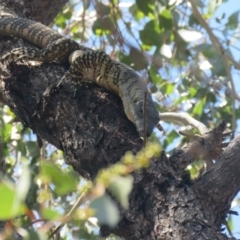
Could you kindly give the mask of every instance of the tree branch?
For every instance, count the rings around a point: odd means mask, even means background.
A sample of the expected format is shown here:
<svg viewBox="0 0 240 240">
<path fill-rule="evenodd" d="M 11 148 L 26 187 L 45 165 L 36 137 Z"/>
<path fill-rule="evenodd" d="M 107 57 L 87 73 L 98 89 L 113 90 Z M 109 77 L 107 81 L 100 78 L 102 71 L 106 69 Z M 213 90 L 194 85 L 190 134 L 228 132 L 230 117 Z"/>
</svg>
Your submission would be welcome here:
<svg viewBox="0 0 240 240">
<path fill-rule="evenodd" d="M 215 217 L 214 222 L 220 225 L 231 207 L 231 203 L 233 199 L 240 190 L 240 173 L 239 175 L 240 167 L 240 163 L 239 159 L 240 153 L 240 135 L 238 135 L 228 146 L 223 152 L 216 160 L 214 167 L 209 171 L 204 174 L 196 183 L 196 187 L 198 194 L 201 198 L 204 204 L 207 209 L 211 208 L 211 211 L 215 211 Z"/>
<path fill-rule="evenodd" d="M 170 112 L 160 113 L 161 120 L 166 121 L 175 122 L 179 123 L 179 122 L 185 125 L 189 125 L 199 130 L 200 133 L 203 134 L 209 131 L 209 129 L 202 123 L 193 118 L 189 115 L 186 113 L 180 113 Z"/>
</svg>

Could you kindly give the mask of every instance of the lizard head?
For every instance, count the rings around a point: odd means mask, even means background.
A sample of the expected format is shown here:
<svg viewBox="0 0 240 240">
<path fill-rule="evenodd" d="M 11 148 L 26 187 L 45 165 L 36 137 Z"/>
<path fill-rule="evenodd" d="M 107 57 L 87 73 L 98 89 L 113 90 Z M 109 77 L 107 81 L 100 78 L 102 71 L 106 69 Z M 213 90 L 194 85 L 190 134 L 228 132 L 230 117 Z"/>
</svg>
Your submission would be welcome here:
<svg viewBox="0 0 240 240">
<path fill-rule="evenodd" d="M 146 117 L 147 124 L 146 131 L 147 136 L 150 136 L 153 131 L 154 127 L 159 123 L 160 119 L 159 114 L 155 107 L 151 97 L 151 95 L 148 91 L 147 93 L 146 104 L 146 108 L 147 112 L 145 113 L 147 114 Z M 134 115 L 134 123 L 140 136 L 143 137 L 144 135 L 144 100 L 138 102 L 136 102 L 133 106 L 132 110 Z M 144 99 L 144 95 L 143 98 Z"/>
<path fill-rule="evenodd" d="M 140 136 L 143 137 L 144 135 L 144 106 L 145 92 L 147 92 L 146 103 L 146 114 L 147 126 L 146 130 L 147 136 L 150 136 L 153 131 L 154 127 L 159 123 L 160 119 L 159 114 L 155 107 L 150 93 L 147 89 L 146 83 L 144 82 L 136 72 L 129 68 L 124 72 L 121 87 L 121 94 L 120 96 L 123 102 L 124 109 L 125 113 L 130 121 L 134 123 Z"/>
</svg>

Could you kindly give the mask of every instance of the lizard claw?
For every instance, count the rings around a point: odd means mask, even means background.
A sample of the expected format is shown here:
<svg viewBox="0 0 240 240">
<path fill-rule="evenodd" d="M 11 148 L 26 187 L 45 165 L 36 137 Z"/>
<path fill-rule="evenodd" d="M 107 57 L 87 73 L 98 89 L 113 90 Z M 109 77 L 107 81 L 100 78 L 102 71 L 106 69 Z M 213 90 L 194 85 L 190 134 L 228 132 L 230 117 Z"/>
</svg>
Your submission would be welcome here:
<svg viewBox="0 0 240 240">
<path fill-rule="evenodd" d="M 26 59 L 30 57 L 26 54 L 26 52 L 27 48 L 17 48 L 12 50 L 10 51 L 12 52 L 8 53 L 1 58 L 1 61 L 7 61 L 9 60 L 18 61 L 22 59 Z"/>
<path fill-rule="evenodd" d="M 60 87 L 62 84 L 62 80 L 58 81 L 60 82 L 54 87 L 60 88 Z"/>
<path fill-rule="evenodd" d="M 1 58 L 2 61 L 11 60 L 18 61 L 24 59 L 29 59 L 29 60 L 33 59 L 37 59 L 39 57 L 38 50 L 34 49 L 29 49 L 25 47 L 21 47 L 23 48 L 16 48 L 14 49 L 9 53 L 5 55 Z"/>
</svg>

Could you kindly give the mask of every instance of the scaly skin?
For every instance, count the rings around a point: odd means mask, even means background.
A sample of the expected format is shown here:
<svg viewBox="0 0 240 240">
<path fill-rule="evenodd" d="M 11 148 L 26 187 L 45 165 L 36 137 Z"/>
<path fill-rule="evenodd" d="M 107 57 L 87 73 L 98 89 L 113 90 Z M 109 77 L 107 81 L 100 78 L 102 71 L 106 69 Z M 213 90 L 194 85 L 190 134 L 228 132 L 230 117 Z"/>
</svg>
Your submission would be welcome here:
<svg viewBox="0 0 240 240">
<path fill-rule="evenodd" d="M 20 37 L 43 49 L 29 48 L 20 48 L 14 49 L 8 54 L 2 57 L 2 61 L 13 57 L 17 60 L 22 59 L 27 59 L 36 61 L 49 62 L 57 59 L 61 62 L 67 61 L 68 57 L 71 65 L 69 70 L 60 81 L 61 83 L 70 79 L 75 84 L 79 84 L 80 79 L 84 78 L 94 82 L 100 86 L 117 94 L 121 97 L 126 115 L 127 115 L 128 119 L 134 123 L 140 135 L 143 136 L 144 124 L 144 115 L 143 113 L 144 99 L 145 92 L 147 92 L 146 106 L 147 110 L 147 133 L 148 137 L 152 133 L 153 129 L 158 123 L 160 119 L 157 111 L 154 105 L 150 94 L 147 89 L 146 84 L 134 70 L 124 64 L 111 59 L 106 53 L 100 50 L 94 51 L 60 35 L 49 28 L 39 23 L 27 19 L 19 18 L 4 17 L 0 19 L 0 35 L 5 36 L 11 36 Z"/>
</svg>

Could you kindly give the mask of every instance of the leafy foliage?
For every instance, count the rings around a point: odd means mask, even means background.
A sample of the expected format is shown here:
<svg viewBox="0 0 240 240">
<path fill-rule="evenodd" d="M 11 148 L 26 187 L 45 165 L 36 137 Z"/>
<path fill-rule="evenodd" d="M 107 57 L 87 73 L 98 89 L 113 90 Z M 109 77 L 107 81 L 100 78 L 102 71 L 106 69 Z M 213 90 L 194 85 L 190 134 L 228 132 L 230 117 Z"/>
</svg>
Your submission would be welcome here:
<svg viewBox="0 0 240 240">
<path fill-rule="evenodd" d="M 201 20 L 192 10 L 189 2 L 180 0 L 167 0 L 148 1 L 138 0 L 129 2 L 121 0 L 97 1 L 83 0 L 85 1 L 71 1 L 55 19 L 57 29 L 71 38 L 90 47 L 103 49 L 112 57 L 132 67 L 146 79 L 160 112 L 184 112 L 211 128 L 223 119 L 229 123 L 228 128 L 236 129 L 237 119 L 240 113 L 235 102 L 239 86 L 236 80 L 240 74 L 235 70 L 233 61 L 229 59 L 224 62 L 223 53 L 227 53 L 232 59 L 237 54 L 239 62 L 239 10 L 229 15 L 225 13 L 219 14 L 218 10 L 230 1 L 194 1 L 196 5 L 201 8 L 201 15 L 210 30 L 220 42 L 222 51 L 216 48 L 206 28 L 202 25 Z M 33 229 L 25 231 L 25 239 L 46 239 L 46 234 L 53 225 L 46 225 L 55 221 L 65 223 L 61 233 L 63 239 L 68 239 L 69 233 L 79 239 L 99 239 L 96 215 L 99 222 L 113 227 L 118 221 L 119 217 L 116 205 L 105 193 L 105 188 L 110 191 L 123 207 L 128 208 L 128 196 L 131 190 L 133 180 L 126 166 L 131 165 L 131 169 L 135 170 L 148 166 L 149 156 L 145 151 L 152 151 L 152 156 L 159 151 L 155 144 L 148 146 L 147 150 L 140 153 L 135 157 L 129 152 L 122 161 L 111 168 L 101 171 L 95 182 L 87 182 L 75 174 L 71 167 L 64 164 L 63 153 L 46 143 L 41 151 L 38 147 L 35 135 L 29 129 L 25 129 L 16 119 L 13 113 L 5 106 L 1 106 L 0 114 L 1 118 L 1 125 L 2 153 L 6 163 L 5 168 L 8 179 L 0 182 L 0 193 L 3 197 L 0 207 L 0 219 L 7 220 L 16 227 L 33 226 Z M 159 133 L 155 132 L 152 140 L 161 142 L 163 148 L 169 152 L 180 144 L 181 138 L 178 133 L 179 128 L 184 131 L 189 130 L 189 126 L 182 126 L 173 121 L 163 125 L 165 130 L 164 136 L 158 139 Z M 203 165 L 203 161 L 196 161 L 189 169 L 193 177 L 197 176 Z M 42 231 L 34 231 L 43 225 L 50 227 Z M 229 219 L 231 229 L 234 229 L 232 219 Z M 78 209 L 73 207 L 79 198 Z M 6 228 L 5 236 L 9 236 L 9 229 Z M 118 239 L 114 235 L 107 239 Z M 37 225 L 36 218 L 40 221 Z"/>
</svg>

